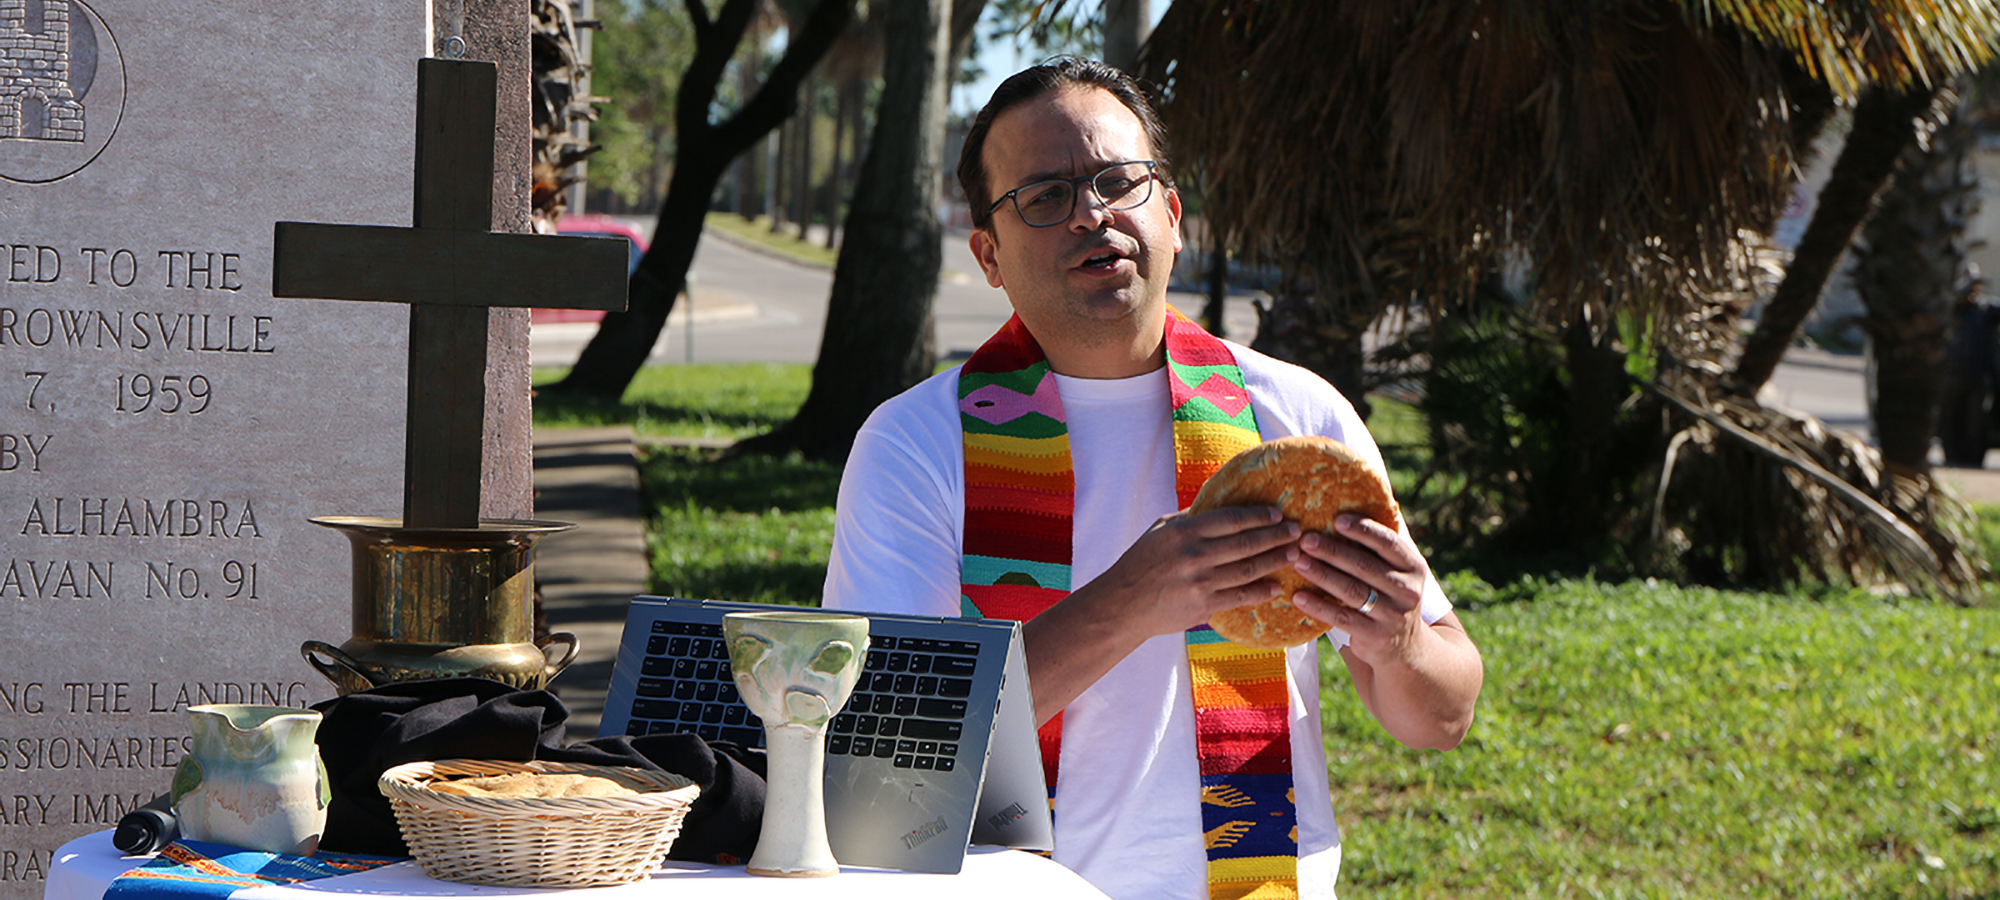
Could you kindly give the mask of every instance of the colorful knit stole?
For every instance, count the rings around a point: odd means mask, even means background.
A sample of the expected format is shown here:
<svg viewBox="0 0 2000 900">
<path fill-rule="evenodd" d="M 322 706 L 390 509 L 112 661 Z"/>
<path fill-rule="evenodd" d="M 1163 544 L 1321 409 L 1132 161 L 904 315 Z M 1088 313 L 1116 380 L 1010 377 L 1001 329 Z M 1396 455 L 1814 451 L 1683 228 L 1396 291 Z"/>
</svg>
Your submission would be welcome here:
<svg viewBox="0 0 2000 900">
<path fill-rule="evenodd" d="M 1038 343 L 1015 316 L 961 367 L 959 391 L 966 469 L 962 606 L 964 616 L 1028 620 L 1066 596 L 1071 586 L 1072 528 L 1075 488 L 1066 423 L 1054 375 Z M 1288 716 L 1289 694 L 1284 651 L 1257 651 L 1226 642 L 1205 626 L 1187 631 L 1211 900 L 1296 898 L 1297 835 Z M 1171 309 L 1165 337 L 1173 421 L 1177 500 L 1183 509 L 1223 462 L 1261 439 L 1240 371 L 1226 346 Z M 1040 729 L 1045 776 L 1054 797 L 1063 720 L 1059 713 Z"/>
</svg>

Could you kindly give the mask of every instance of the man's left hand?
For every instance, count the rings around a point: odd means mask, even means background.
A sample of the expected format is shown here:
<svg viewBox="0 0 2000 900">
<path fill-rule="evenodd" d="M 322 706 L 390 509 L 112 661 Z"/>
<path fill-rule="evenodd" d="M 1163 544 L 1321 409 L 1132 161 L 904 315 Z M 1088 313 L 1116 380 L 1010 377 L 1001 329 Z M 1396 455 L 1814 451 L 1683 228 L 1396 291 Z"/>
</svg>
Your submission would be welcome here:
<svg viewBox="0 0 2000 900">
<path fill-rule="evenodd" d="M 1405 656 L 1420 629 L 1427 627 L 1418 612 L 1429 575 L 1428 565 L 1417 547 L 1404 533 L 1350 513 L 1336 518 L 1337 536 L 1308 532 L 1299 542 L 1302 553 L 1294 568 L 1320 591 L 1300 591 L 1291 599 L 1300 610 L 1349 634 L 1352 651 L 1372 665 L 1380 665 Z"/>
<path fill-rule="evenodd" d="M 1431 579 L 1427 563 L 1406 533 L 1357 516 L 1341 515 L 1334 522 L 1337 535 L 1307 534 L 1300 539 L 1301 555 L 1293 565 L 1317 590 L 1298 590 L 1291 599 L 1302 612 L 1347 632 L 1349 643 L 1341 651 L 1362 702 L 1393 736 L 1410 747 L 1448 749 L 1460 743 L 1470 726 L 1484 671 L 1478 652 L 1453 612 L 1428 625 L 1420 614 L 1423 597 Z"/>
</svg>

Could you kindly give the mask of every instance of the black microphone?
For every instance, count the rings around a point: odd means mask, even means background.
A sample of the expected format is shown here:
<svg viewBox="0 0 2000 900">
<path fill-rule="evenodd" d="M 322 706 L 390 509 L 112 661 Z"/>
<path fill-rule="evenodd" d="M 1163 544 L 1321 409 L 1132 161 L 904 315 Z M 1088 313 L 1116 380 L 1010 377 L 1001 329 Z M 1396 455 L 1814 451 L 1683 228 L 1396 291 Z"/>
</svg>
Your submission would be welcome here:
<svg viewBox="0 0 2000 900">
<path fill-rule="evenodd" d="M 156 852 L 178 837 L 177 821 L 172 809 L 172 797 L 169 793 L 159 795 L 121 818 L 112 837 L 113 846 L 128 855 L 142 855 Z"/>
</svg>

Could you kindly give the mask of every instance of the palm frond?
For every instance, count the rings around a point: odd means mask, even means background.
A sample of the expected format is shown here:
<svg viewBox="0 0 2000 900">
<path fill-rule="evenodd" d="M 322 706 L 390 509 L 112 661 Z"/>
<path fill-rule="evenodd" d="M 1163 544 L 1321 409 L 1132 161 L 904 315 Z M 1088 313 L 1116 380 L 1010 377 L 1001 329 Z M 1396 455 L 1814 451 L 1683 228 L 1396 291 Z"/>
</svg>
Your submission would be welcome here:
<svg viewBox="0 0 2000 900">
<path fill-rule="evenodd" d="M 1789 53 L 1796 62 L 1846 100 L 1853 101 L 1865 86 L 1875 82 L 1899 88 L 1936 84 L 1941 79 L 1978 69 L 1995 56 L 1994 35 L 2000 33 L 2000 8 L 1985 0 L 1834 0 L 1677 0 L 1691 16 L 1707 21 L 1724 20 L 1756 40 Z"/>
<path fill-rule="evenodd" d="M 1498 250 L 1514 246 L 1540 262 L 1539 281 L 1564 313 L 1608 295 L 1674 302 L 1729 277 L 1734 235 L 1767 227 L 1787 197 L 1793 161 L 1781 73 L 1768 55 L 1754 53 L 1736 36 L 1694 26 L 1669 4 L 1591 0 L 1477 4 L 1277 3 L 1218 0 L 1172 6 L 1141 57 L 1141 71 L 1160 84 L 1175 154 L 1201 169 L 1216 219 L 1254 257 L 1302 266 L 1329 282 L 1356 277 L 1356 249 L 1394 241 L 1413 280 L 1377 293 L 1387 299 L 1470 282 Z"/>
<path fill-rule="evenodd" d="M 1814 117 L 1800 107 L 1800 66 L 1847 96 L 1869 81 L 1928 78 L 1964 70 L 1990 57 L 2000 18 L 1990 2 L 1891 0 L 1875 3 L 1798 0 L 1516 0 L 1482 3 L 1231 0 L 1181 0 L 1169 8 L 1140 57 L 1139 74 L 1157 84 L 1176 157 L 1204 188 L 1209 215 L 1251 257 L 1292 267 L 1327 284 L 1373 277 L 1366 250 L 1391 242 L 1403 253 L 1407 280 L 1337 302 L 1388 303 L 1469 283 L 1505 247 L 1536 260 L 1544 299 L 1560 317 L 1601 302 L 1644 303 L 1671 318 L 1708 291 L 1741 276 L 1738 235 L 1768 232 L 1791 192 L 1802 151 L 1793 116 Z"/>
<path fill-rule="evenodd" d="M 1855 436 L 1829 430 L 1816 419 L 1728 394 L 1703 395 L 1694 379 L 1669 377 L 1647 385 L 1647 390 L 1681 412 L 1688 422 L 1669 444 L 1656 497 L 1654 537 L 1698 579 L 1776 586 L 1802 580 L 1843 580 L 1860 584 L 1894 583 L 1963 604 L 1971 602 L 1986 567 L 1973 545 L 1968 528 L 1972 515 L 1962 500 L 1930 476 L 1883 464 L 1879 453 Z"/>
</svg>

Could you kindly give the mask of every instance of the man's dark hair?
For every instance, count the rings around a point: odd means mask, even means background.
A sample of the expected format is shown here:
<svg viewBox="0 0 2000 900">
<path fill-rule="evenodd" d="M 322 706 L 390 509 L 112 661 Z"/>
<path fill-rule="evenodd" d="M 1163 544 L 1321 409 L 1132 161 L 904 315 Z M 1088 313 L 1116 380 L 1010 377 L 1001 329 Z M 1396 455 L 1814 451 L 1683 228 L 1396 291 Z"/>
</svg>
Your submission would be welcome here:
<svg viewBox="0 0 2000 900">
<path fill-rule="evenodd" d="M 975 118 L 965 137 L 957 172 L 961 188 L 969 203 L 973 223 L 976 228 L 990 228 L 993 194 L 983 160 L 984 143 L 994 118 L 1009 109 L 1065 87 L 1099 88 L 1113 95 L 1137 117 L 1152 148 L 1156 176 L 1169 187 L 1173 184 L 1167 156 L 1164 127 L 1138 84 L 1123 71 L 1098 61 L 1067 57 L 1061 57 L 1016 73 L 1002 82 Z"/>
</svg>

